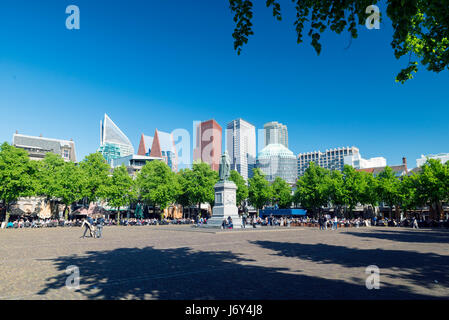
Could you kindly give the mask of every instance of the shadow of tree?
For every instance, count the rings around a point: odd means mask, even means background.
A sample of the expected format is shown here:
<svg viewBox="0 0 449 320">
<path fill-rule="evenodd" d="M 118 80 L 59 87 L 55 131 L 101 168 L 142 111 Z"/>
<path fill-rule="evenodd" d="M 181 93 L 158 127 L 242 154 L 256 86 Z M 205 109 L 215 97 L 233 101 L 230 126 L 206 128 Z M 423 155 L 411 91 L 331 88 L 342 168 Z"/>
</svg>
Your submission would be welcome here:
<svg viewBox="0 0 449 320">
<path fill-rule="evenodd" d="M 367 290 L 364 282 L 359 285 L 338 280 L 332 280 L 291 273 L 289 269 L 257 266 L 247 264 L 255 262 L 228 252 L 214 252 L 194 251 L 188 248 L 164 249 L 147 248 L 124 248 L 100 252 L 92 251 L 83 256 L 76 255 L 59 257 L 52 260 L 60 272 L 55 276 L 47 279 L 46 287 L 37 294 L 44 295 L 53 290 L 66 290 L 65 283 L 68 276 L 65 271 L 68 266 L 75 265 L 80 269 L 80 287 L 78 291 L 84 298 L 93 299 L 153 299 L 176 300 L 215 299 L 236 300 L 240 299 L 257 300 L 300 299 L 384 299 L 388 298 L 399 299 L 423 299 L 429 297 L 411 293 L 405 288 L 396 287 L 385 290 Z M 264 244 L 270 246 L 269 242 Z"/>
<path fill-rule="evenodd" d="M 372 249 L 359 249 L 323 244 L 308 244 L 262 241 L 253 241 L 252 243 L 271 250 L 276 251 L 278 255 L 312 261 L 317 263 L 332 264 L 337 264 L 346 267 L 366 267 L 370 265 L 375 265 L 379 267 L 382 274 L 382 269 L 391 269 L 396 268 L 401 271 L 407 271 L 407 274 L 401 273 L 394 276 L 400 278 L 416 285 L 428 288 L 433 288 L 436 279 L 439 284 L 448 288 L 448 298 L 449 296 L 449 256 L 442 255 L 431 253 L 422 253 L 411 251 L 394 250 Z"/>
<path fill-rule="evenodd" d="M 449 243 L 449 231 L 437 231 L 433 230 L 422 232 L 413 231 L 405 230 L 375 230 L 375 229 L 365 233 L 348 231 L 345 233 L 347 234 L 359 237 L 370 238 L 374 238 L 395 241 L 411 243 Z"/>
</svg>

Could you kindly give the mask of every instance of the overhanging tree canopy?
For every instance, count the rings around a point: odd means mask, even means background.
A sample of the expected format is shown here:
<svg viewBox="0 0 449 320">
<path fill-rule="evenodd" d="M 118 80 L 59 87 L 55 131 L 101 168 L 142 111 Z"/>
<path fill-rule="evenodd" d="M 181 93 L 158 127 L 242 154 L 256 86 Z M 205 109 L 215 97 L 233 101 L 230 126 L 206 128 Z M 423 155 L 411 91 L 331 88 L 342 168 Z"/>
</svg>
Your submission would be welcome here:
<svg viewBox="0 0 449 320">
<path fill-rule="evenodd" d="M 430 71 L 439 72 L 449 68 L 449 6 L 447 0 L 386 0 L 386 13 L 391 21 L 394 32 L 391 44 L 396 59 L 409 55 L 409 63 L 396 77 L 396 81 L 403 83 L 409 79 L 413 78 L 412 73 L 418 71 L 418 60 Z M 327 0 L 292 0 L 296 15 L 294 25 L 297 35 L 297 44 L 302 43 L 304 32 L 312 39 L 311 44 L 319 55 L 322 48 L 320 41 L 321 34 L 328 28 L 339 35 L 346 29 L 352 38 L 358 38 L 358 26 L 365 25 L 367 18 L 371 15 L 366 11 L 369 6 L 379 4 L 380 0 L 347 0 L 343 1 Z M 252 26 L 253 12 L 253 2 L 249 0 L 229 0 L 231 9 L 234 14 L 235 29 L 233 34 L 234 42 L 234 48 L 240 53 L 244 44 L 248 43 L 248 37 L 254 34 Z M 266 0 L 266 6 L 272 9 L 273 15 L 278 21 L 282 19 L 280 4 L 278 0 Z M 308 22 L 309 29 L 305 32 L 306 22 Z"/>
</svg>

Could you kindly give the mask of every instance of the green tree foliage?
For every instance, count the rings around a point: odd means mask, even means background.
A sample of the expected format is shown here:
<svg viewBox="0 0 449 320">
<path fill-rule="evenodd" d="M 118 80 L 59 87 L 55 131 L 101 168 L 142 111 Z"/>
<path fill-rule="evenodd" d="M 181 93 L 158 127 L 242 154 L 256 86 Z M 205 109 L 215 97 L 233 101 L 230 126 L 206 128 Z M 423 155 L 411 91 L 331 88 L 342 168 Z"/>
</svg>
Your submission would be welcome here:
<svg viewBox="0 0 449 320">
<path fill-rule="evenodd" d="M 6 222 L 8 222 L 10 214 L 10 205 L 20 197 L 25 196 L 30 196 L 35 193 L 37 168 L 36 164 L 30 162 L 28 154 L 25 150 L 19 149 L 9 145 L 8 143 L 5 143 L 0 146 L 0 199 L 6 208 Z"/>
<path fill-rule="evenodd" d="M 392 210 L 393 206 L 397 205 L 401 202 L 400 193 L 400 181 L 398 177 L 396 177 L 395 172 L 388 166 L 377 176 L 378 183 L 377 188 L 380 200 L 387 204 L 390 209 L 390 215 L 392 214 Z"/>
<path fill-rule="evenodd" d="M 315 163 L 311 162 L 309 166 L 305 171 L 303 176 L 298 179 L 297 184 L 297 188 L 294 195 L 294 202 L 301 204 L 302 207 L 315 213 L 319 212 L 323 206 L 327 205 L 329 201 L 329 171 L 316 165 Z"/>
<path fill-rule="evenodd" d="M 386 14 L 392 22 L 393 31 L 393 38 L 391 44 L 396 59 L 409 55 L 409 63 L 396 77 L 396 81 L 403 83 L 409 79 L 413 78 L 412 73 L 418 70 L 416 58 L 429 70 L 439 72 L 449 68 L 449 8 L 447 0 L 386 0 Z M 340 34 L 346 30 L 352 38 L 358 38 L 358 28 L 365 28 L 366 19 L 372 14 L 366 12 L 367 6 L 379 4 L 380 0 L 349 0 L 345 1 L 325 0 L 292 0 L 296 15 L 294 26 L 296 30 L 298 44 L 302 43 L 305 31 L 311 39 L 311 44 L 319 55 L 323 47 L 320 42 L 321 34 L 329 28 L 333 32 Z M 248 43 L 248 37 L 254 34 L 252 27 L 253 11 L 253 0 L 229 0 L 231 10 L 234 14 L 235 29 L 233 35 L 235 48 L 239 55 L 244 44 Z M 274 17 L 278 20 L 282 20 L 280 3 L 276 0 L 266 0 L 266 6 L 272 9 Z M 308 22 L 308 32 L 305 26 Z"/>
<path fill-rule="evenodd" d="M 106 186 L 108 182 L 108 178 L 111 169 L 109 165 L 101 153 L 97 152 L 86 156 L 84 160 L 80 163 L 80 167 L 84 172 L 85 176 L 83 189 L 85 193 L 84 195 L 88 200 L 89 203 L 105 197 L 104 191 L 107 189 L 103 186 Z"/>
<path fill-rule="evenodd" d="M 349 208 L 349 212 L 352 214 L 353 210 L 357 204 L 363 202 L 363 196 L 367 188 L 367 182 L 362 172 L 356 171 L 353 167 L 345 165 L 343 170 L 344 190 L 344 201 L 345 205 Z"/>
<path fill-rule="evenodd" d="M 270 201 L 271 197 L 271 189 L 269 183 L 260 169 L 256 168 L 257 169 L 253 169 L 253 177 L 248 180 L 249 188 L 249 200 L 250 204 L 256 208 L 257 210 L 261 209 Z"/>
<path fill-rule="evenodd" d="M 244 179 L 237 171 L 233 170 L 231 170 L 230 175 L 230 180 L 231 180 L 235 183 L 237 187 L 236 196 L 236 205 L 242 208 L 243 210 L 245 203 L 245 201 L 248 197 L 248 187 Z"/>
<path fill-rule="evenodd" d="M 272 202 L 275 203 L 282 209 L 290 208 L 292 201 L 293 201 L 291 193 L 292 191 L 290 186 L 286 181 L 279 177 L 276 177 L 271 186 L 271 188 Z"/>
<path fill-rule="evenodd" d="M 192 169 L 187 169 L 184 174 L 184 177 L 187 178 L 187 182 L 183 186 L 182 192 L 185 193 L 191 203 L 198 204 L 198 210 L 200 213 L 200 207 L 201 203 L 208 203 L 213 205 L 215 200 L 215 194 L 214 185 L 219 181 L 219 176 L 217 172 L 211 169 L 209 164 L 202 162 L 197 162 L 192 165 Z"/>
<path fill-rule="evenodd" d="M 179 191 L 179 187 L 176 175 L 167 164 L 161 161 L 152 161 L 147 163 L 137 175 L 136 182 L 139 194 L 141 199 L 148 203 L 159 207 L 162 213 L 164 209 L 174 202 Z"/>
<path fill-rule="evenodd" d="M 377 191 L 378 189 L 378 180 L 370 173 L 365 172 L 361 172 L 364 180 L 365 181 L 365 185 L 364 192 L 360 194 L 360 197 L 359 202 L 363 204 L 370 205 L 371 205 L 372 209 L 375 210 L 375 208 L 378 204 L 379 200 L 379 196 Z"/>
<path fill-rule="evenodd" d="M 191 191 L 190 180 L 191 179 L 193 174 L 191 169 L 181 169 L 178 173 L 177 178 L 179 186 L 179 191 L 176 197 L 176 202 L 181 205 L 183 206 L 183 208 L 189 207 L 195 204 L 197 204 L 196 203 L 193 196 Z"/>
<path fill-rule="evenodd" d="M 345 182 L 343 178 L 343 174 L 340 171 L 334 170 L 327 175 L 327 183 L 325 179 L 323 183 L 325 184 L 324 188 L 325 190 L 327 186 L 327 190 L 330 202 L 334 208 L 334 212 L 340 215 L 343 207 L 347 203 L 346 199 L 346 195 L 347 191 L 345 187 Z"/>
<path fill-rule="evenodd" d="M 429 159 L 423 167 L 421 173 L 415 184 L 416 186 L 416 194 L 418 197 L 418 202 L 428 204 L 430 208 L 433 218 L 439 220 L 443 213 L 442 202 L 447 201 L 449 193 L 449 162 L 443 165 L 440 160 Z"/>
<path fill-rule="evenodd" d="M 66 162 L 58 172 L 58 176 L 55 183 L 58 185 L 56 196 L 61 202 L 65 204 L 64 212 L 65 219 L 68 220 L 68 207 L 77 201 L 81 200 L 85 194 L 84 189 L 86 177 L 84 171 L 78 166 L 77 166 L 72 162 Z"/>
<path fill-rule="evenodd" d="M 102 192 L 107 200 L 109 205 L 117 209 L 117 214 L 116 218 L 118 225 L 120 222 L 120 208 L 130 204 L 131 201 L 134 197 L 134 181 L 129 175 L 126 167 L 124 165 L 114 168 L 112 176 L 108 178 L 108 182 L 103 186 L 104 188 Z"/>
<path fill-rule="evenodd" d="M 51 212 L 54 213 L 54 206 L 56 199 L 61 192 L 61 171 L 64 166 L 65 162 L 61 156 L 53 153 L 47 153 L 42 161 L 36 162 L 38 170 L 37 175 L 35 191 L 35 195 L 42 196 L 46 198 L 50 203 Z"/>
<path fill-rule="evenodd" d="M 399 204 L 405 211 L 418 209 L 416 208 L 422 206 L 426 203 L 422 199 L 417 193 L 417 188 L 419 181 L 419 175 L 413 174 L 414 175 L 402 177 L 399 190 L 399 199 L 400 203 Z"/>
</svg>

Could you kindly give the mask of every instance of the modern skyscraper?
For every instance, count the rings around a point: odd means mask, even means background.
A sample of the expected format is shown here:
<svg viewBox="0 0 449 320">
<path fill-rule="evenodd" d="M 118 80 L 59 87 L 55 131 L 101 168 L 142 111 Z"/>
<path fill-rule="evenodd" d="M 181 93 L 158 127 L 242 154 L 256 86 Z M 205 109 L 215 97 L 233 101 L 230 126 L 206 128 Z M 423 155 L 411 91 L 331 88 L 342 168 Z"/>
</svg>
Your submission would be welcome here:
<svg viewBox="0 0 449 320">
<path fill-rule="evenodd" d="M 101 132 L 100 131 L 101 138 L 101 143 L 98 152 L 102 153 L 106 160 L 110 163 L 115 159 L 133 154 L 134 154 L 134 148 L 130 140 L 105 113 L 104 120 L 100 122 Z"/>
<path fill-rule="evenodd" d="M 314 162 L 318 166 L 331 170 L 338 170 L 342 171 L 344 167 L 344 157 L 354 155 L 359 153 L 359 149 L 355 147 L 344 147 L 334 149 L 326 150 L 326 152 L 314 151 L 315 152 L 302 153 L 298 155 L 298 177 L 303 175 L 305 171 L 309 166 L 310 162 Z"/>
<path fill-rule="evenodd" d="M 45 138 L 41 136 L 33 136 L 23 135 L 16 132 L 13 136 L 13 141 L 12 145 L 18 148 L 23 149 L 27 151 L 31 160 L 42 160 L 47 153 L 52 153 L 60 155 L 65 161 L 69 161 L 76 162 L 75 143 L 71 140 L 65 140 Z"/>
<path fill-rule="evenodd" d="M 277 143 L 275 144 L 269 144 L 258 153 L 257 160 L 257 168 L 260 168 L 263 173 L 265 174 L 266 178 L 269 182 L 273 182 L 276 177 L 280 177 L 288 183 L 291 184 L 295 184 L 297 180 L 297 161 L 296 157 L 292 151 L 291 151 L 282 144 Z"/>
<path fill-rule="evenodd" d="M 287 126 L 282 124 L 275 121 L 267 123 L 264 125 L 265 137 L 265 146 L 269 145 L 270 144 L 281 144 L 288 148 L 288 133 Z"/>
<path fill-rule="evenodd" d="M 226 135 L 226 148 L 231 160 L 231 169 L 240 173 L 245 180 L 252 177 L 252 170 L 255 166 L 256 158 L 256 135 L 255 126 L 242 119 L 236 119 L 227 124 Z"/>
<path fill-rule="evenodd" d="M 172 134 L 156 130 L 155 131 L 154 137 L 146 136 L 142 133 L 139 145 L 138 155 L 144 156 L 148 156 L 158 158 L 162 158 L 167 165 L 174 171 L 178 171 L 178 158 L 174 139 Z"/>
<path fill-rule="evenodd" d="M 214 120 L 207 120 L 209 121 L 202 122 L 197 125 L 196 132 L 196 146 L 193 152 L 193 161 L 199 161 L 205 162 L 211 165 L 212 170 L 218 171 L 219 169 L 220 159 L 222 151 L 222 129 L 220 125 Z"/>
</svg>

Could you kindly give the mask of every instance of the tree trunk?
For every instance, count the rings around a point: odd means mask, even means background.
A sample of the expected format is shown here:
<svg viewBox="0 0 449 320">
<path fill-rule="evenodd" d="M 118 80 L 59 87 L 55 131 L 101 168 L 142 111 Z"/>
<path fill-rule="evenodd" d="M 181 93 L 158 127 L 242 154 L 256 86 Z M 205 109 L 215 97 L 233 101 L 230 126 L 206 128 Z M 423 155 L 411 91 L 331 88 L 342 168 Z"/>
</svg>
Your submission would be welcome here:
<svg viewBox="0 0 449 320">
<path fill-rule="evenodd" d="M 120 207 L 118 207 L 117 212 L 117 218 L 116 216 L 117 225 L 120 225 Z"/>
<path fill-rule="evenodd" d="M 10 212 L 9 213 L 10 206 L 8 203 L 6 206 L 5 220 L 6 224 L 9 222 Z"/>
<path fill-rule="evenodd" d="M 439 201 L 437 204 L 437 221 L 439 221 L 443 219 L 444 217 L 444 211 L 442 205 L 443 204 Z"/>
</svg>

